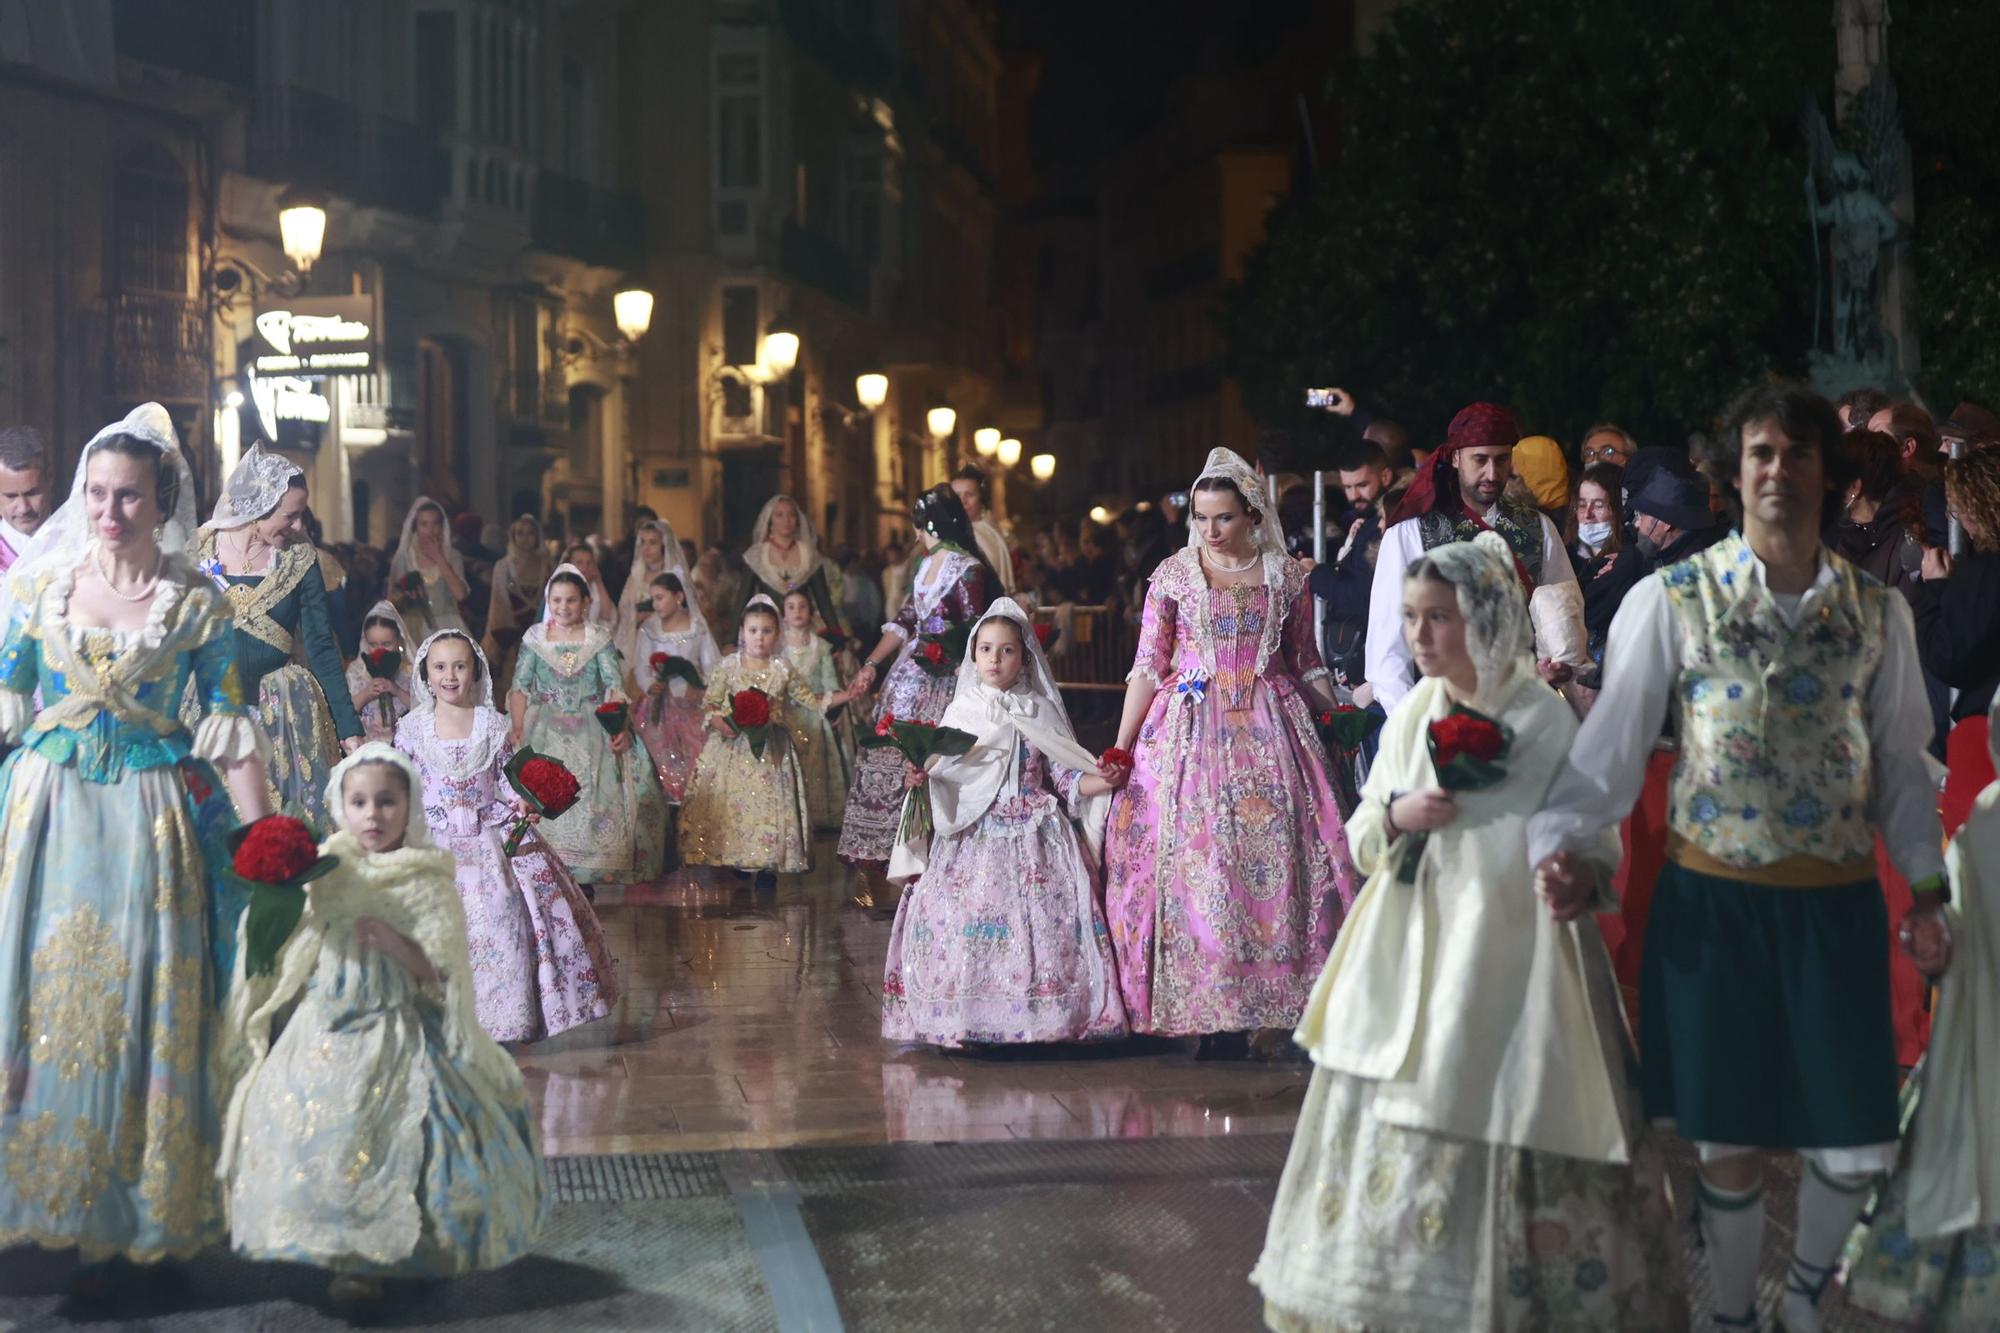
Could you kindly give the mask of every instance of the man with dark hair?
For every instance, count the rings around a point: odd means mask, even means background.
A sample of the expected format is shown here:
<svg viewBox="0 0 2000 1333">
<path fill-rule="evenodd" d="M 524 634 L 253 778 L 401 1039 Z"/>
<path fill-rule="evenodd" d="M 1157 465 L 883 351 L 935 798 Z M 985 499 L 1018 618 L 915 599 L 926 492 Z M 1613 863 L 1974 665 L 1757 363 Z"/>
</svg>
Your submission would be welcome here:
<svg viewBox="0 0 2000 1333">
<path fill-rule="evenodd" d="M 988 508 L 988 486 L 986 474 L 977 467 L 969 464 L 960 468 L 952 477 L 950 485 L 965 509 L 981 554 L 999 577 L 1004 592 L 1011 596 L 1016 586 L 1012 546 L 991 518 Z"/>
<path fill-rule="evenodd" d="M 1700 1218 L 1716 1287 L 1716 1328 L 1752 1328 L 1763 1226 L 1761 1150 L 1792 1151 L 1806 1158 L 1781 1324 L 1796 1331 L 1821 1327 L 1817 1304 L 1874 1181 L 1897 1161 L 1897 1071 L 1884 900 L 1875 874 L 1877 833 L 1917 896 L 1900 938 L 1921 971 L 1940 972 L 1949 961 L 1939 820 L 1922 750 L 1931 731 L 1908 604 L 1821 545 L 1821 521 L 1840 424 L 1831 403 L 1799 386 L 1760 385 L 1732 403 L 1710 461 L 1742 499 L 1743 532 L 1638 582 L 1611 624 L 1603 688 L 1528 835 L 1540 890 L 1562 921 L 1597 907 L 1612 867 L 1583 862 L 1578 851 L 1631 812 L 1668 711 L 1678 720 L 1681 752 L 1669 785 L 1667 862 L 1650 901 L 1641 974 L 1641 1073 L 1648 1118 L 1669 1121 L 1698 1149 Z"/>
<path fill-rule="evenodd" d="M 1890 406 L 1891 400 L 1887 394 L 1876 388 L 1857 388 L 1842 394 L 1836 402 L 1836 408 L 1843 430 L 1853 430 L 1865 427 L 1876 414 Z"/>
<path fill-rule="evenodd" d="M 1904 402 L 1882 407 L 1867 420 L 1867 429 L 1881 432 L 1897 442 L 1906 479 L 1905 492 L 1915 490 L 1920 496 L 1928 545 L 1943 548 L 1949 540 L 1949 515 L 1942 482 L 1943 436 L 1929 413 L 1912 403 Z"/>
<path fill-rule="evenodd" d="M 19 426 L 0 431 L 0 577 L 4 577 L 52 509 L 46 484 L 46 451 L 42 435 L 31 427 Z"/>
<path fill-rule="evenodd" d="M 1336 459 L 1337 474 L 1346 506 L 1340 525 L 1345 537 L 1336 556 L 1314 568 L 1308 578 L 1312 592 L 1327 604 L 1325 659 L 1340 685 L 1356 692 L 1356 702 L 1365 708 L 1373 697 L 1366 684 L 1365 650 L 1375 561 L 1384 530 L 1382 502 L 1394 482 L 1394 471 L 1383 446 L 1363 440 Z"/>
</svg>

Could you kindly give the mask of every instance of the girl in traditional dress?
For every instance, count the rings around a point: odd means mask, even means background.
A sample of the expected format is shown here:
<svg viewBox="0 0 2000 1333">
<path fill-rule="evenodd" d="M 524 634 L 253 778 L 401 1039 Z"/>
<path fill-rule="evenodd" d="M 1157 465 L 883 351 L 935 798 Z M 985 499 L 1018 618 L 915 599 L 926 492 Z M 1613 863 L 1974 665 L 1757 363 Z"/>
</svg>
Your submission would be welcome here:
<svg viewBox="0 0 2000 1333">
<path fill-rule="evenodd" d="M 1134 1031 L 1176 1036 L 1202 1033 L 1200 1058 L 1235 1058 L 1246 1052 L 1249 1031 L 1293 1027 L 1330 948 L 1342 914 L 1358 887 L 1313 715 L 1332 706 L 1331 682 L 1316 644 L 1305 572 L 1289 555 L 1256 475 L 1236 454 L 1217 448 L 1193 488 L 1189 546 L 1160 565 L 1150 581 L 1117 743 L 1137 759 L 1131 782 L 1114 798 L 1107 856 L 1106 903 L 1127 1011 Z"/>
<path fill-rule="evenodd" d="M 584 793 L 576 812 L 552 825 L 544 835 L 580 882 L 642 883 L 659 878 L 664 868 L 668 812 L 658 773 L 644 749 L 634 755 L 631 729 L 609 737 L 594 715 L 600 704 L 628 701 L 622 685 L 624 673 L 608 627 L 585 619 L 590 584 L 575 566 L 565 563 L 553 573 L 543 596 L 548 618 L 528 630 L 508 698 L 512 743 L 528 745 L 561 761 L 580 781 Z"/>
<path fill-rule="evenodd" d="M 501 1266 L 529 1251 L 547 1216 L 549 1197 L 525 1085 L 513 1059 L 482 1030 L 476 1014 L 466 915 L 454 887 L 454 857 L 431 842 L 419 772 L 408 758 L 382 743 L 369 743 L 337 767 L 325 798 L 340 828 L 321 848 L 340 864 L 312 885 L 304 914 L 269 976 L 239 983 L 231 997 L 225 1035 L 227 1063 L 240 1072 L 226 1120 L 221 1163 L 233 1247 L 250 1258 L 312 1265 L 335 1272 L 329 1295 L 339 1305 L 380 1301 L 385 1278 L 444 1277 Z"/>
<path fill-rule="evenodd" d="M 2000 782 L 1986 786 L 1946 855 L 1952 904 L 1920 908 L 1898 928 L 1927 976 L 1943 973 L 1929 1047 L 1905 1089 L 1905 1115 L 1900 1161 L 1849 1246 L 1844 1281 L 1849 1303 L 1902 1326 L 1948 1333 L 1989 1333 L 2000 1326 L 2000 1068 L 1993 1057 L 2000 1044 Z M 2000 739 L 2000 700 L 1990 711 L 1989 744 Z"/>
<path fill-rule="evenodd" d="M 184 554 L 194 537 L 194 482 L 165 409 L 148 403 L 86 444 L 68 502 L 41 527 L 11 572 L 10 613 L 0 644 L 0 735 L 17 746 L 0 769 L 0 1066 L 11 1071 L 0 1121 L 0 1244 L 76 1248 L 86 1260 L 185 1258 L 221 1236 L 213 1167 L 220 1136 L 221 1091 L 211 1081 L 217 979 L 232 971 L 236 921 L 247 897 L 223 876 L 229 855 L 218 840 L 236 821 L 269 813 L 262 733 L 246 702 L 226 597 Z M 206 711 L 192 738 L 177 714 L 190 675 Z M 110 1294 L 116 1281 L 92 1273 L 82 1283 Z M 43 710 L 31 718 L 29 701 L 39 689 Z"/>
<path fill-rule="evenodd" d="M 747 591 L 753 596 L 760 593 L 778 604 L 793 588 L 806 589 L 823 624 L 838 633 L 844 629 L 840 608 L 843 590 L 841 572 L 835 563 L 820 554 L 812 527 L 802 507 L 790 496 L 780 494 L 767 502 L 753 527 L 751 542 L 742 559 L 752 581 Z M 965 549 L 977 549 L 969 540 Z"/>
<path fill-rule="evenodd" d="M 520 639 L 527 628 L 542 619 L 542 591 L 552 568 L 541 523 L 533 514 L 523 514 L 508 527 L 508 549 L 495 564 L 491 580 L 491 591 L 484 648 L 503 689 L 511 679 Z"/>
<path fill-rule="evenodd" d="M 758 594 L 744 610 L 738 651 L 723 660 L 709 680 L 703 704 L 711 734 L 700 755 L 681 816 L 680 843 L 684 862 L 756 872 L 758 888 L 775 887 L 777 873 L 798 873 L 810 868 L 811 826 L 799 751 L 812 742 L 806 719 L 846 700 L 844 693 L 817 695 L 779 652 L 779 614 L 769 598 Z M 750 689 L 761 690 L 769 699 L 770 724 L 761 757 L 731 721 L 734 696 Z"/>
<path fill-rule="evenodd" d="M 407 513 L 391 564 L 388 597 L 404 610 L 408 629 L 420 640 L 439 630 L 467 628 L 460 606 L 471 594 L 462 559 L 449 536 L 447 515 L 438 501 L 419 495 Z M 422 580 L 422 591 L 405 591 L 405 582 L 412 573 Z"/>
<path fill-rule="evenodd" d="M 1604 1329 L 1682 1333 L 1689 1325 L 1662 1156 L 1646 1136 L 1631 1079 L 1633 1059 L 1608 955 L 1590 917 L 1559 921 L 1537 896 L 1526 851 L 1526 819 L 1539 808 L 1578 728 L 1572 710 L 1537 678 L 1524 598 L 1504 539 L 1487 533 L 1426 552 L 1404 580 L 1403 629 L 1423 679 L 1391 715 L 1349 832 L 1368 881 L 1314 990 L 1297 1038 L 1316 1063 L 1254 1281 L 1273 1329 L 1523 1330 Z M 1474 710 L 1512 734 L 1497 762 L 1506 774 L 1495 786 L 1456 793 L 1442 789 L 1426 743 L 1431 725 L 1459 708 Z M 1207 497 L 1193 496 L 1198 525 Z"/>
<path fill-rule="evenodd" d="M 940 635 L 954 626 L 970 629 L 999 593 L 998 579 L 974 550 L 972 533 L 961 502 L 947 485 L 926 490 L 913 507 L 913 522 L 927 553 L 895 620 L 883 626 L 883 635 L 863 663 L 850 688 L 857 697 L 883 682 L 876 716 L 888 714 L 899 720 L 936 723 L 949 705 L 957 680 L 953 674 L 932 675 L 915 661 L 925 635 Z M 879 877 L 895 843 L 905 788 L 903 762 L 894 749 L 872 748 L 860 752 L 845 809 L 838 856 Z"/>
<path fill-rule="evenodd" d="M 600 625 L 612 634 L 615 648 L 619 620 L 618 603 L 610 594 L 601 574 L 596 547 L 588 542 L 574 542 L 565 550 L 564 559 L 585 582 L 589 589 L 588 619 L 590 623 Z"/>
<path fill-rule="evenodd" d="M 722 658 L 700 610 L 690 602 L 682 576 L 668 571 L 651 579 L 651 612 L 639 623 L 632 667 L 636 688 L 637 728 L 657 769 L 668 803 L 678 806 L 685 800 L 687 785 L 706 738 L 703 694 Z M 664 679 L 655 674 L 651 660 L 658 654 L 689 661 L 702 679 L 700 691 L 678 676 Z"/>
<path fill-rule="evenodd" d="M 629 672 L 636 678 L 639 626 L 652 612 L 653 579 L 660 574 L 672 573 L 683 579 L 683 587 L 688 576 L 678 539 L 664 519 L 641 520 L 635 529 L 633 561 L 616 604 L 614 640 Z"/>
<path fill-rule="evenodd" d="M 852 747 L 845 715 L 830 720 L 823 711 L 808 710 L 797 720 L 810 739 L 800 752 L 813 830 L 838 831 L 852 777 Z M 812 598 L 805 589 L 794 589 L 782 598 L 782 653 L 796 675 L 805 681 L 815 697 L 839 696 L 841 689 L 834 648 L 818 631 Z"/>
<path fill-rule="evenodd" d="M 402 618 L 391 603 L 382 600 L 370 608 L 362 623 L 359 655 L 346 667 L 346 681 L 354 709 L 362 722 L 367 740 L 393 743 L 398 723 L 412 708 L 416 649 Z M 393 679 L 371 675 L 365 662 L 369 654 L 382 651 L 400 652 L 402 662 Z"/>
<path fill-rule="evenodd" d="M 457 861 L 457 886 L 465 907 L 480 1024 L 496 1041 L 534 1041 L 601 1018 L 618 999 L 614 966 L 598 919 L 578 884 L 547 844 L 548 829 L 587 814 L 582 803 L 546 827 L 530 833 L 512 858 L 504 853 L 507 839 L 519 819 L 541 822 L 508 785 L 503 772 L 513 757 L 506 720 L 492 708 L 491 675 L 483 656 L 463 631 L 441 631 L 419 649 L 415 707 L 398 729 L 397 747 L 412 757 L 422 777 L 427 821 Z"/>
<path fill-rule="evenodd" d="M 965 756 L 934 759 L 929 771 L 909 769 L 909 781 L 927 786 L 936 823 L 928 849 L 899 843 L 895 872 L 919 874 L 899 903 L 888 950 L 882 996 L 884 1038 L 945 1046 L 1087 1040 L 1122 1037 L 1127 1028 L 1096 884 L 1111 791 L 1128 770 L 1101 762 L 1079 746 L 1026 611 L 1002 597 L 978 624 L 942 724 L 974 735 L 977 744 Z"/>
<path fill-rule="evenodd" d="M 331 825 L 322 800 L 328 771 L 342 749 L 353 750 L 364 733 L 353 707 L 340 654 L 333 635 L 319 554 L 300 526 L 309 495 L 299 466 L 255 443 L 232 472 L 209 522 L 201 530 L 195 553 L 197 565 L 212 578 L 231 604 L 237 632 L 237 662 L 246 687 L 258 696 L 260 717 L 272 743 L 270 804 L 322 831 Z M 294 660 L 302 653 L 309 667 Z"/>
</svg>

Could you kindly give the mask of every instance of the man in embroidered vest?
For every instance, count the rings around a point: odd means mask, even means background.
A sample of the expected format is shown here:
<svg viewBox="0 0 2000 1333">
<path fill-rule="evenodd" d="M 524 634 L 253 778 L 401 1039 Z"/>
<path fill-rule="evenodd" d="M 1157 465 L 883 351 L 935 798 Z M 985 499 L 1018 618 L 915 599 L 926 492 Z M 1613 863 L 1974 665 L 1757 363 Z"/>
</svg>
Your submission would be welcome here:
<svg viewBox="0 0 2000 1333">
<path fill-rule="evenodd" d="M 1403 579 L 1410 564 L 1425 551 L 1490 530 L 1502 536 L 1512 550 L 1526 597 L 1538 586 L 1576 583 L 1560 532 L 1546 517 L 1531 506 L 1506 499 L 1503 494 L 1513 473 L 1512 452 L 1521 434 L 1513 416 L 1503 407 L 1482 401 L 1462 409 L 1451 422 L 1445 443 L 1419 471 L 1382 536 L 1371 585 L 1364 661 L 1375 702 L 1387 713 L 1414 687 L 1414 662 L 1402 632 Z M 1542 678 L 1559 687 L 1571 678 L 1572 668 L 1553 660 L 1557 648 L 1537 625 L 1537 654 Z M 1581 648 L 1586 641 L 1580 594 L 1565 613 L 1572 620 L 1558 637 Z"/>
<path fill-rule="evenodd" d="M 1798 1151 L 1807 1160 L 1781 1322 L 1792 1333 L 1820 1329 L 1818 1300 L 1875 1178 L 1893 1165 L 1899 1121 L 1884 901 L 1873 870 L 1877 830 L 1918 897 L 1900 938 L 1921 971 L 1941 971 L 1950 951 L 1939 915 L 1944 885 L 1935 789 L 1923 762 L 1929 722 L 1908 604 L 1820 544 L 1821 519 L 1839 427 L 1833 406 L 1806 389 L 1775 384 L 1748 390 L 1726 413 L 1722 466 L 1742 498 L 1743 532 L 1639 582 L 1623 603 L 1608 635 L 1606 684 L 1528 836 L 1542 892 L 1561 918 L 1580 917 L 1610 868 L 1582 863 L 1571 850 L 1627 814 L 1641 790 L 1646 760 L 1670 708 L 1678 719 L 1682 750 L 1670 784 L 1668 863 L 1654 891 L 1644 944 L 1639 1025 L 1647 1115 L 1671 1122 L 1700 1152 L 1700 1217 L 1716 1283 L 1716 1328 L 1756 1328 L 1755 1293 L 1763 1223 L 1760 1150 Z"/>
<path fill-rule="evenodd" d="M 40 433 L 29 427 L 13 427 L 0 432 L 0 581 L 6 576 L 50 511 L 45 478 L 45 447 Z"/>
</svg>

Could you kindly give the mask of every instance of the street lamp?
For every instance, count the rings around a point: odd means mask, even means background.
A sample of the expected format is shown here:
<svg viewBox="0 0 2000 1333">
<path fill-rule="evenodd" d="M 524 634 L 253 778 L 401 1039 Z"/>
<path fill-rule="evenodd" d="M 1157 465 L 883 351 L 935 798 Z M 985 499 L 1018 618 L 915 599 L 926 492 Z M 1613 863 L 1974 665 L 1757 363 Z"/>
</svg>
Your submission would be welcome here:
<svg viewBox="0 0 2000 1333">
<path fill-rule="evenodd" d="M 884 374 L 871 372 L 858 375 L 855 382 L 856 397 L 862 409 L 867 412 L 872 412 L 880 408 L 886 402 L 889 386 L 888 377 Z"/>
<path fill-rule="evenodd" d="M 650 327 L 655 303 L 654 295 L 649 290 L 635 285 L 618 291 L 613 296 L 614 319 L 621 333 L 628 342 L 636 342 L 646 334 Z"/>
<path fill-rule="evenodd" d="M 955 410 L 948 406 L 938 406 L 928 410 L 926 418 L 927 426 L 931 436 L 940 440 L 952 435 L 956 428 L 957 418 Z"/>
<path fill-rule="evenodd" d="M 775 321 L 766 332 L 758 356 L 759 366 L 773 378 L 781 379 L 789 375 L 796 366 L 800 348 L 800 337 Z"/>
<path fill-rule="evenodd" d="M 1037 481 L 1048 482 L 1056 472 L 1056 457 L 1048 452 L 1034 455 L 1030 461 L 1031 473 Z"/>
<path fill-rule="evenodd" d="M 1004 438 L 997 443 L 997 460 L 1003 468 L 1012 468 L 1020 462 L 1024 450 L 1021 441 L 1014 438 Z"/>
<path fill-rule="evenodd" d="M 976 430 L 973 437 L 975 449 L 981 457 L 992 458 L 997 453 L 1001 438 L 999 430 L 990 426 Z"/>
<path fill-rule="evenodd" d="M 315 192 L 295 187 L 286 190 L 278 199 L 278 217 L 282 248 L 301 273 L 306 273 L 321 256 L 327 223 L 327 214 L 324 197 Z"/>
</svg>

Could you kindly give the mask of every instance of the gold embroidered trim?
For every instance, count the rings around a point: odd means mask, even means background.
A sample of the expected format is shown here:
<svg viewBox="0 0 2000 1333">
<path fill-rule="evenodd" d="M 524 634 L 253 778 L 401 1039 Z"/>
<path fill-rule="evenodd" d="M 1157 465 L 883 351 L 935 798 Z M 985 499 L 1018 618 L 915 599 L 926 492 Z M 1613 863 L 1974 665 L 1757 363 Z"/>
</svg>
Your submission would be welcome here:
<svg viewBox="0 0 2000 1333">
<path fill-rule="evenodd" d="M 100 1073 L 109 1072 L 121 1059 L 130 1034 L 130 1019 L 125 1007 L 125 988 L 131 972 L 119 939 L 94 906 L 86 904 L 74 908 L 54 927 L 32 957 L 32 979 L 27 1018 L 30 1058 L 38 1063 L 53 1063 L 64 1080 L 78 1079 L 86 1065 Z"/>
</svg>

